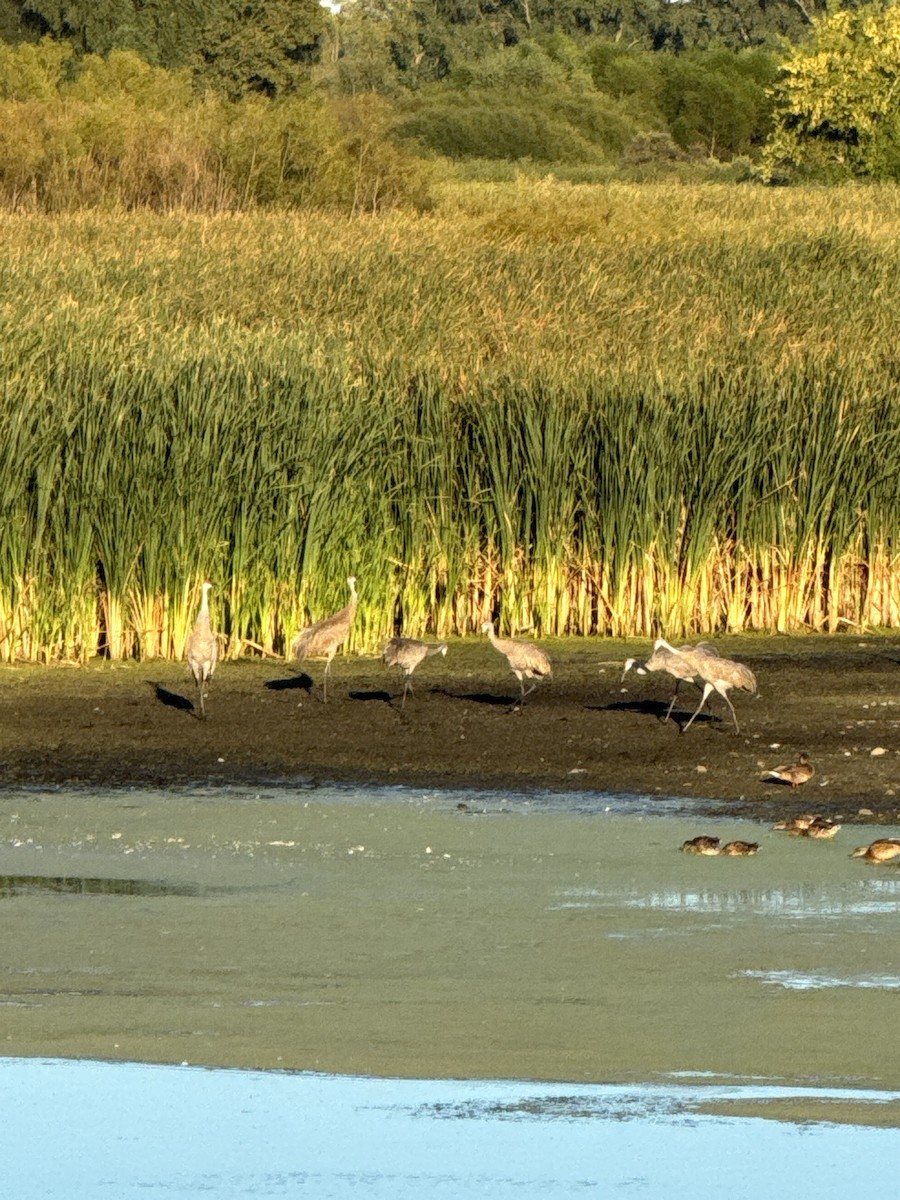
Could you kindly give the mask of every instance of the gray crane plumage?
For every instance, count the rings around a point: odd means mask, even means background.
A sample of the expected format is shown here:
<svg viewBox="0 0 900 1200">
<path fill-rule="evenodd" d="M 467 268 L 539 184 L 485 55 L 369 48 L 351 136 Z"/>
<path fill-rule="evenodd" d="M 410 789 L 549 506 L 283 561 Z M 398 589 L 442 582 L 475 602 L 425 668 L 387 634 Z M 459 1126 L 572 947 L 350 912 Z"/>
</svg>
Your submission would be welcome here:
<svg viewBox="0 0 900 1200">
<path fill-rule="evenodd" d="M 698 653 L 718 657 L 718 653 L 713 643 L 703 642 L 695 646 L 685 645 L 674 650 L 657 644 L 652 655 L 646 660 L 631 658 L 626 660 L 622 676 L 623 680 L 630 669 L 634 669 L 638 675 L 661 671 L 671 675 L 676 681 L 675 691 L 664 719 L 668 720 L 676 703 L 682 682 L 692 683 L 702 689 L 696 669 L 695 664 L 685 657 L 686 652 Z"/>
<path fill-rule="evenodd" d="M 303 629 L 294 640 L 292 650 L 294 660 L 301 661 L 308 659 L 326 659 L 326 664 L 323 679 L 323 702 L 327 702 L 327 683 L 333 658 L 347 637 L 356 615 L 358 600 L 355 575 L 346 579 L 352 596 L 349 604 L 339 611 Z"/>
<path fill-rule="evenodd" d="M 405 704 L 407 692 L 412 692 L 411 676 L 418 665 L 427 657 L 438 654 L 446 656 L 447 646 L 446 642 L 428 643 L 418 639 L 399 637 L 394 637 L 386 643 L 382 656 L 384 664 L 389 667 L 398 667 L 404 671 L 405 679 L 401 710 Z"/>
<path fill-rule="evenodd" d="M 692 666 L 695 675 L 703 684 L 703 692 L 700 704 L 681 732 L 686 732 L 704 706 L 712 692 L 716 691 L 726 702 L 730 710 L 737 734 L 740 730 L 734 708 L 727 693 L 733 687 L 755 695 L 757 688 L 755 676 L 746 666 L 735 661 L 724 658 L 702 646 L 689 651 L 676 649 L 663 639 L 656 639 L 655 651 L 661 648 L 681 657 Z"/>
<path fill-rule="evenodd" d="M 517 707 L 524 705 L 525 698 L 535 689 L 538 680 L 552 677 L 552 664 L 547 654 L 534 644 L 514 639 L 496 637 L 494 629 L 494 622 L 488 621 L 483 623 L 482 630 L 487 633 L 494 648 L 506 657 L 510 667 L 520 683 L 521 697 Z M 524 684 L 526 678 L 536 681 L 526 691 Z"/>
<path fill-rule="evenodd" d="M 209 594 L 213 585 L 209 582 L 204 582 L 202 586 L 202 596 L 200 609 L 186 643 L 185 655 L 198 689 L 201 718 L 205 718 L 204 688 L 208 689 L 208 684 L 217 664 L 219 647 L 217 637 L 211 626 L 209 607 Z"/>
</svg>

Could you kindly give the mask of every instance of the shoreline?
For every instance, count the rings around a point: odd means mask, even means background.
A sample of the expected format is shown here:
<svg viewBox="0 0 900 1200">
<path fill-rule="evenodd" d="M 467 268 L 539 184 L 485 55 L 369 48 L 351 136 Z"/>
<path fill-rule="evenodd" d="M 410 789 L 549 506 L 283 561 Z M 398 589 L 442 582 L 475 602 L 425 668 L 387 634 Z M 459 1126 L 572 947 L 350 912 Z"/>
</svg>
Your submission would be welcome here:
<svg viewBox="0 0 900 1200">
<path fill-rule="evenodd" d="M 742 730 L 735 735 L 726 706 L 715 697 L 686 734 L 678 732 L 700 699 L 694 689 L 685 689 L 671 721 L 663 720 L 674 686 L 669 676 L 621 676 L 625 657 L 647 655 L 648 643 L 571 639 L 542 641 L 554 662 L 554 680 L 540 684 L 523 709 L 511 712 L 517 681 L 484 640 L 452 642 L 447 659 L 430 660 L 414 675 L 414 691 L 401 711 L 402 675 L 386 671 L 379 659 L 345 656 L 334 662 L 327 706 L 318 700 L 323 665 L 251 660 L 221 663 L 211 683 L 206 722 L 195 717 L 193 684 L 185 664 L 158 661 L 96 664 L 75 668 L 20 665 L 0 667 L 0 788 L 139 788 L 367 786 L 630 795 L 694 800 L 709 813 L 761 818 L 813 810 L 849 821 L 900 822 L 900 636 L 822 636 L 717 638 L 720 653 L 746 663 L 758 676 L 759 698 L 731 694 Z M 794 760 L 801 751 L 809 752 L 817 772 L 808 785 L 794 789 L 761 780 L 763 770 Z"/>
</svg>

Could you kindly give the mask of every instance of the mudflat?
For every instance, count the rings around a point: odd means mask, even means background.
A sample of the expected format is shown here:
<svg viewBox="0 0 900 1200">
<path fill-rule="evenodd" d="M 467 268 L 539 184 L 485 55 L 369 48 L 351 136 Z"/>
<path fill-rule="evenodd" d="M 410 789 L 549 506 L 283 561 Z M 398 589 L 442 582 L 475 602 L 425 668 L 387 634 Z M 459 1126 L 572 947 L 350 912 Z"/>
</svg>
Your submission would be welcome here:
<svg viewBox="0 0 900 1200">
<path fill-rule="evenodd" d="M 650 642 L 575 639 L 541 642 L 555 665 L 552 681 L 541 681 L 523 708 L 513 709 L 519 686 L 503 658 L 483 638 L 451 641 L 447 657 L 428 658 L 413 677 L 414 692 L 401 710 L 402 676 L 371 657 L 341 656 L 333 664 L 327 704 L 320 702 L 323 664 L 255 659 L 221 663 L 211 683 L 206 721 L 199 719 L 193 682 L 184 664 L 149 662 L 68 667 L 10 666 L 0 668 L 0 785 L 154 787 L 316 783 L 407 784 L 442 787 L 630 793 L 704 799 L 710 812 L 757 817 L 814 809 L 847 820 L 893 822 L 900 819 L 900 635 L 719 638 L 719 653 L 747 664 L 758 678 L 758 696 L 731 692 L 741 731 L 736 734 L 726 705 L 715 694 L 687 733 L 680 732 L 701 697 L 694 687 L 684 686 L 670 721 L 663 720 L 675 687 L 667 674 L 622 675 L 625 659 L 650 655 Z M 816 768 L 812 781 L 796 789 L 761 778 L 765 769 L 793 761 L 805 750 Z"/>
<path fill-rule="evenodd" d="M 854 846 L 897 833 L 900 815 L 900 638 L 722 639 L 719 650 L 751 666 L 760 696 L 734 695 L 740 735 L 720 699 L 681 734 L 700 697 L 688 687 L 666 722 L 673 680 L 621 672 L 626 658 L 650 652 L 647 644 L 576 641 L 549 644 L 555 675 L 514 711 L 517 682 L 488 643 L 472 639 L 423 664 L 401 711 L 402 680 L 371 658 L 337 659 L 326 705 L 318 699 L 322 666 L 268 661 L 222 662 L 211 684 L 206 721 L 197 718 L 193 683 L 183 665 L 152 663 L 63 668 L 9 667 L 0 671 L 0 981 L 5 1053 L 299 1069 L 367 1075 L 635 1081 L 679 1072 L 898 1087 L 898 1056 L 873 1030 L 889 1030 L 898 989 L 900 876 L 895 863 L 876 867 L 849 856 Z M 773 819 L 808 809 L 861 825 L 825 842 L 771 831 Z M 682 855 L 681 842 L 700 833 L 759 842 L 759 854 L 745 859 Z M 763 770 L 805 752 L 815 765 L 814 778 L 798 789 L 762 780 Z"/>
</svg>

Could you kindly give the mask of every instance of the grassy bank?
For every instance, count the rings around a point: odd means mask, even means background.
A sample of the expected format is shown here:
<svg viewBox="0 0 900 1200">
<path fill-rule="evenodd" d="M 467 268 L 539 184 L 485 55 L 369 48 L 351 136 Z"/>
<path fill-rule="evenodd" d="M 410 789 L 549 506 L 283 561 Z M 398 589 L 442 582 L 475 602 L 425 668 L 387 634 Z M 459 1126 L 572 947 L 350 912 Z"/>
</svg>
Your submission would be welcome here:
<svg viewBox="0 0 900 1200">
<path fill-rule="evenodd" d="M 448 187 L 435 213 L 350 221 L 323 216 L 184 217 L 123 214 L 0 218 L 0 364 L 0 655 L 31 658 L 180 654 L 202 577 L 216 583 L 217 619 L 235 655 L 251 644 L 279 652 L 303 621 L 344 602 L 346 574 L 357 573 L 363 593 L 356 642 L 371 647 L 400 621 L 408 632 L 465 633 L 499 608 L 504 625 L 548 634 L 851 627 L 900 624 L 897 358 L 891 305 L 900 272 L 900 192 L 890 189 L 779 192 L 720 187 L 569 187 L 547 180 L 533 185 Z"/>
</svg>

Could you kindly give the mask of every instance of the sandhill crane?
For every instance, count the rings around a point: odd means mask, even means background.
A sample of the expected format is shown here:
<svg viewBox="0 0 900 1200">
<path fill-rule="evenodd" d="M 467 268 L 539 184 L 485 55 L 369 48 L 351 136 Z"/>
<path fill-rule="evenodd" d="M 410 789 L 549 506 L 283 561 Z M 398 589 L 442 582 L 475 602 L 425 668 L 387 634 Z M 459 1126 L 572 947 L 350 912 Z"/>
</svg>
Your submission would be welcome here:
<svg viewBox="0 0 900 1200">
<path fill-rule="evenodd" d="M 446 656 L 447 644 L 443 642 L 432 644 L 414 638 L 394 637 L 385 645 L 382 657 L 385 665 L 389 667 L 397 666 L 405 672 L 405 681 L 401 709 L 405 703 L 407 691 L 412 692 L 411 676 L 418 665 L 427 657 L 438 654 Z"/>
<path fill-rule="evenodd" d="M 200 609 L 186 643 L 186 658 L 198 688 L 201 718 L 205 718 L 204 689 L 214 672 L 218 659 L 218 639 L 211 626 L 209 610 L 209 594 L 213 585 L 209 582 L 204 582 L 202 586 L 202 596 Z"/>
<path fill-rule="evenodd" d="M 355 576 L 349 576 L 347 581 L 351 594 L 351 600 L 345 608 L 303 629 L 294 640 L 292 647 L 293 657 L 298 661 L 309 659 L 326 659 L 326 665 L 323 677 L 323 702 L 327 702 L 327 683 L 332 661 L 338 649 L 346 639 L 355 617 L 358 601 Z"/>
<path fill-rule="evenodd" d="M 849 857 L 859 857 L 871 862 L 881 863 L 889 861 L 900 856 L 900 840 L 894 839 L 878 839 L 869 845 L 857 847 Z"/>
<path fill-rule="evenodd" d="M 799 755 L 797 763 L 783 765 L 764 772 L 762 777 L 765 781 L 769 779 L 790 785 L 792 789 L 808 782 L 814 775 L 815 771 L 807 753 L 803 752 Z"/>
<path fill-rule="evenodd" d="M 521 697 L 515 708 L 524 705 L 525 698 L 536 688 L 536 682 L 526 691 L 524 684 L 524 678 L 538 680 L 552 677 L 552 664 L 546 653 L 532 643 L 518 640 L 497 637 L 494 630 L 494 622 L 487 621 L 482 624 L 482 631 L 487 633 L 494 648 L 506 657 L 510 667 L 520 683 Z"/>
<path fill-rule="evenodd" d="M 744 665 L 722 657 L 704 647 L 696 647 L 690 651 L 676 649 L 663 639 L 657 639 L 654 649 L 663 648 L 682 657 L 693 666 L 695 675 L 703 682 L 703 692 L 700 704 L 681 732 L 686 732 L 704 706 L 711 693 L 715 690 L 726 702 L 731 712 L 736 732 L 741 732 L 732 703 L 727 694 L 728 690 L 735 687 L 753 694 L 757 691 L 756 679 L 752 672 Z"/>
<path fill-rule="evenodd" d="M 632 658 L 626 659 L 622 676 L 623 681 L 629 669 L 634 669 L 638 675 L 662 671 L 674 677 L 676 681 L 675 691 L 663 721 L 668 721 L 676 702 L 682 682 L 695 683 L 699 688 L 698 677 L 694 664 L 685 656 L 685 652 L 694 652 L 717 656 L 717 651 L 712 643 L 704 642 L 695 646 L 687 645 L 679 647 L 676 651 L 657 645 L 649 659 L 643 660 Z"/>
</svg>

